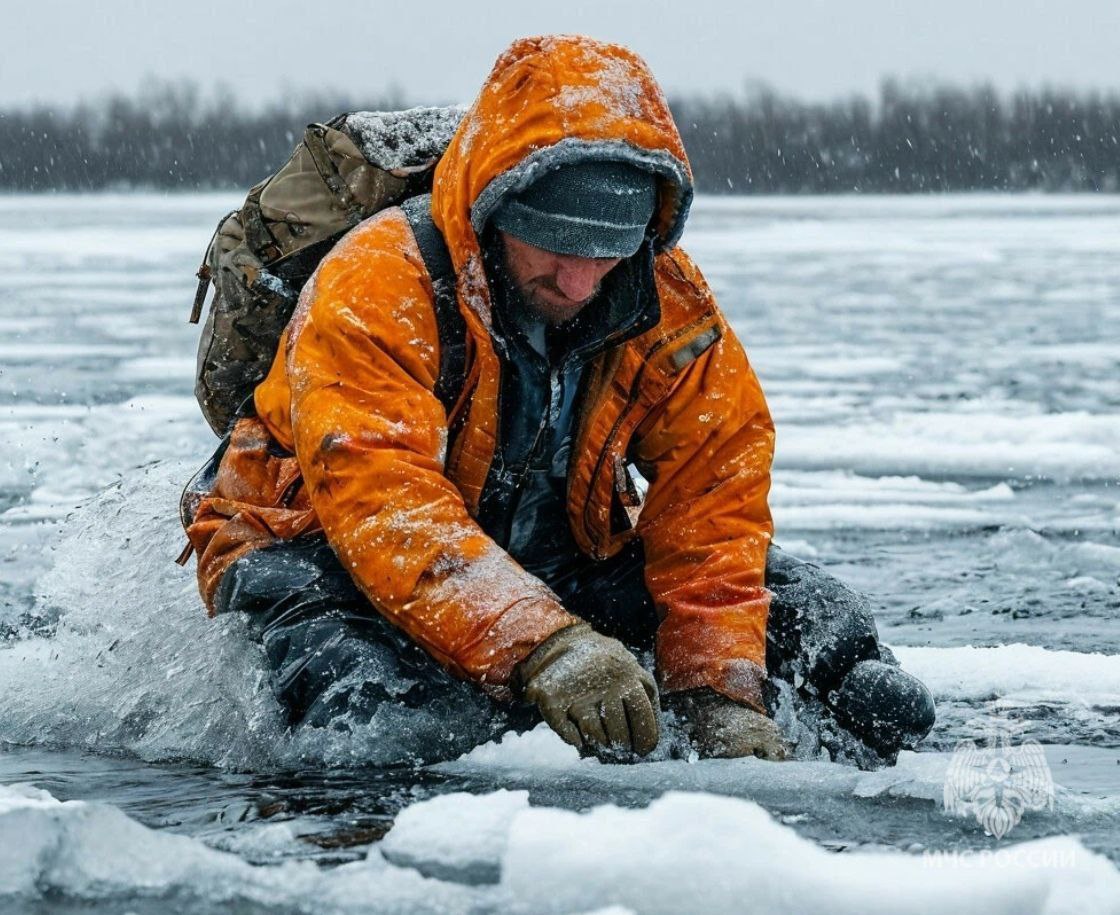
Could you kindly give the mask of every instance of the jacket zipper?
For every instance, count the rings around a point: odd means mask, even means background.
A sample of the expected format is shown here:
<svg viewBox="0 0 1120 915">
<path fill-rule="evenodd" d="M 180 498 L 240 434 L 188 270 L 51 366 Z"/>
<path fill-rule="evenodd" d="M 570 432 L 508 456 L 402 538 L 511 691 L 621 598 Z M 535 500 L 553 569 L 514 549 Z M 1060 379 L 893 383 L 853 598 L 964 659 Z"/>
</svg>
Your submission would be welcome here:
<svg viewBox="0 0 1120 915">
<path fill-rule="evenodd" d="M 589 479 L 588 489 L 582 512 L 585 533 L 592 544 L 593 556 L 596 560 L 606 559 L 606 554 L 602 551 L 600 542 L 593 534 L 589 517 L 590 508 L 594 492 L 607 455 L 612 450 L 614 441 L 620 429 L 639 400 L 640 383 L 649 359 L 662 344 L 660 340 L 647 353 L 643 360 L 643 364 L 632 383 L 627 401 L 612 427 L 599 454 L 595 467 Z"/>
<path fill-rule="evenodd" d="M 565 360 L 556 366 L 550 366 L 549 375 L 549 401 L 542 416 L 521 471 L 511 490 L 510 499 L 508 506 L 508 521 L 507 528 L 511 525 L 531 466 L 542 437 L 549 424 L 556 403 L 555 398 L 559 391 L 559 382 L 561 375 L 561 370 L 567 363 L 569 359 Z"/>
<path fill-rule="evenodd" d="M 640 398 L 641 383 L 652 358 L 663 348 L 686 334 L 712 317 L 710 312 L 696 319 L 680 329 L 670 337 L 659 340 L 644 354 L 642 364 L 631 385 L 627 401 L 607 436 L 589 480 L 587 495 L 581 512 L 586 536 L 592 544 L 593 557 L 598 560 L 606 559 L 606 555 L 601 548 L 602 544 L 593 534 L 589 515 L 591 504 L 597 484 L 608 454 L 613 450 L 614 441 Z"/>
</svg>

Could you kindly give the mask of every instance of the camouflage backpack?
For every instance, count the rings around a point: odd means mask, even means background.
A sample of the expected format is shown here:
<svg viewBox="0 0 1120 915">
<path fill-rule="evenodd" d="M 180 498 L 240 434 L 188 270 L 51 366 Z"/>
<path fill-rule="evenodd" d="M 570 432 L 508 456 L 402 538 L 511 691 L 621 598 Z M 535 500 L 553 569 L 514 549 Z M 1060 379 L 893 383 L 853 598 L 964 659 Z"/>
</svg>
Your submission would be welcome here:
<svg viewBox="0 0 1120 915">
<path fill-rule="evenodd" d="M 190 320 L 198 324 L 210 284 L 215 291 L 199 344 L 195 394 L 206 420 L 219 436 L 224 436 L 236 419 L 247 412 L 254 389 L 270 369 L 279 341 L 295 307 L 300 291 L 322 258 L 351 227 L 382 209 L 404 204 L 437 291 L 437 310 L 443 341 L 445 326 L 457 320 L 449 258 L 426 205 L 434 171 L 462 116 L 462 108 L 418 108 L 397 112 L 354 112 L 338 116 L 326 124 L 311 124 L 288 161 L 280 170 L 251 189 L 242 207 L 221 218 L 197 274 L 199 281 Z M 441 358 L 441 398 L 452 371 L 443 371 L 447 361 Z M 443 346 L 452 360 L 459 347 Z"/>
</svg>

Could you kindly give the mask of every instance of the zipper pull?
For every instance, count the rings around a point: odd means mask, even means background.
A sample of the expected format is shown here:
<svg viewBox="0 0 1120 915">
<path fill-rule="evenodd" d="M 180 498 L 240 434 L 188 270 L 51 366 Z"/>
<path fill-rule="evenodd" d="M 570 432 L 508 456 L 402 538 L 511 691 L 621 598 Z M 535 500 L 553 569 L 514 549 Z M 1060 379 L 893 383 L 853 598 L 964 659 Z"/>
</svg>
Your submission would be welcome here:
<svg viewBox="0 0 1120 915">
<path fill-rule="evenodd" d="M 615 492 L 630 524 L 631 529 L 636 528 L 644 503 L 644 498 L 621 455 L 615 455 L 613 460 Z"/>
</svg>

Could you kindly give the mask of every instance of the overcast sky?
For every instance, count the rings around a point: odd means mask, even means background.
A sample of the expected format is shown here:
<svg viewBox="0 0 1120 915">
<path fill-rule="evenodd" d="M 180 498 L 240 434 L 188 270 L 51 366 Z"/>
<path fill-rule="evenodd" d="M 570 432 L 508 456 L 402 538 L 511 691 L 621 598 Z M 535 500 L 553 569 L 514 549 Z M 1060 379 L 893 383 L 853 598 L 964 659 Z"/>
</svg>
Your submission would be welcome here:
<svg viewBox="0 0 1120 915">
<path fill-rule="evenodd" d="M 260 102 L 300 89 L 343 89 L 359 100 L 396 84 L 417 102 L 470 101 L 498 53 L 516 36 L 549 32 L 579 32 L 627 44 L 644 56 L 667 91 L 737 91 L 749 80 L 761 80 L 786 93 L 819 100 L 856 91 L 874 92 L 882 75 L 937 77 L 962 84 L 989 79 L 1002 88 L 1043 84 L 1120 89 L 1120 0 L 674 0 L 569 0 L 565 2 L 353 0 L 184 0 L 180 2 L 113 0 L 18 0 L 4 4 L 4 35 L 0 57 L 0 104 L 70 101 L 116 89 L 132 92 L 146 79 L 188 77 L 207 87 L 222 79 L 247 101 Z"/>
</svg>

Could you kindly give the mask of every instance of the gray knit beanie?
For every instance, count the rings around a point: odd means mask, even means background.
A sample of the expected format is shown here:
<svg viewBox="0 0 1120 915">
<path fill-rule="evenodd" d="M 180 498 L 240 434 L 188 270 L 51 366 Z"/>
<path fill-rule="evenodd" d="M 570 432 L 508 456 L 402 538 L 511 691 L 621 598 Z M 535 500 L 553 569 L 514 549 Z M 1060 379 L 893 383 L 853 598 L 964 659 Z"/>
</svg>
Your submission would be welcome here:
<svg viewBox="0 0 1120 915">
<path fill-rule="evenodd" d="M 523 191 L 505 198 L 490 220 L 495 227 L 529 244 L 559 254 L 593 258 L 625 258 L 635 253 L 641 245 L 654 212 L 658 197 L 657 180 L 653 174 L 626 162 L 590 160 L 559 167 L 550 171 Z"/>
</svg>

